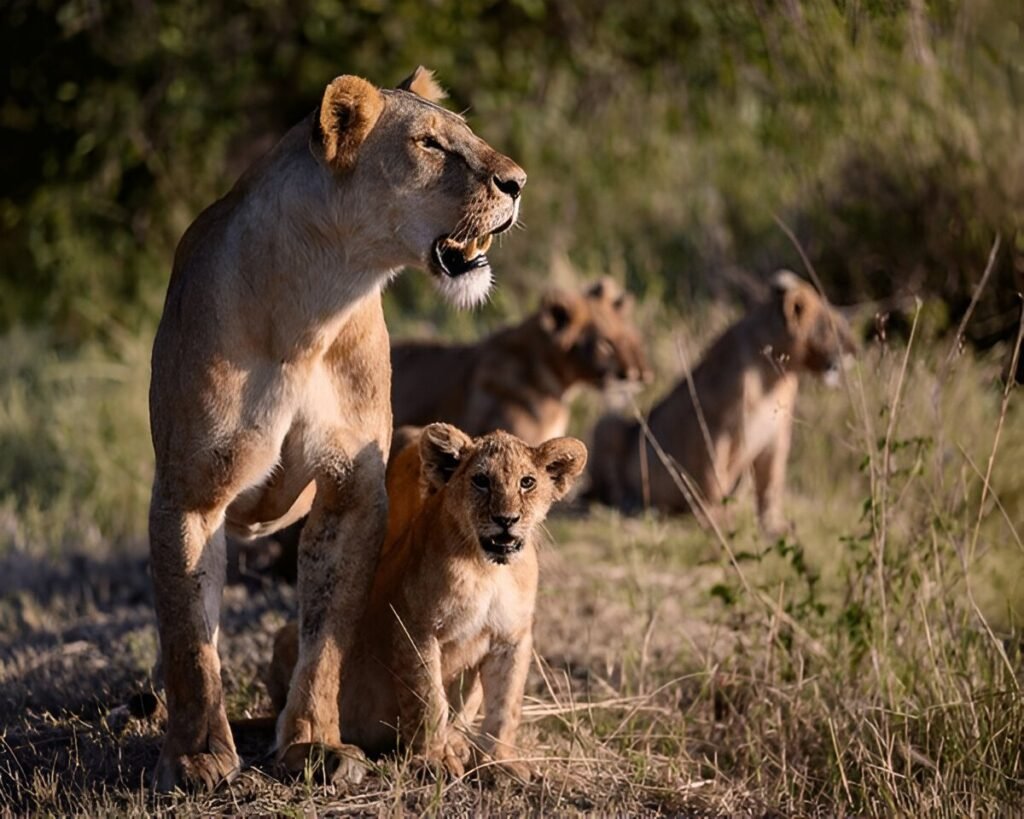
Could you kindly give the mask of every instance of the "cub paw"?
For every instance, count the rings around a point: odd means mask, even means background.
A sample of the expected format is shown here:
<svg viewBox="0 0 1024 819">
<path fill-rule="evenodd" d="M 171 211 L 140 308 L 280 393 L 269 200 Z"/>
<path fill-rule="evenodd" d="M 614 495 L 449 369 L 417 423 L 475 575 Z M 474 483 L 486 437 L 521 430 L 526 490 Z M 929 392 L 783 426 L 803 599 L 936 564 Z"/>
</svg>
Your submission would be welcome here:
<svg viewBox="0 0 1024 819">
<path fill-rule="evenodd" d="M 315 742 L 301 742 L 292 744 L 278 754 L 278 762 L 287 774 L 293 776 L 304 775 L 307 770 L 323 781 L 338 784 L 359 785 L 369 769 L 369 763 L 363 751 L 356 746 L 347 744 L 331 745 Z"/>
</svg>

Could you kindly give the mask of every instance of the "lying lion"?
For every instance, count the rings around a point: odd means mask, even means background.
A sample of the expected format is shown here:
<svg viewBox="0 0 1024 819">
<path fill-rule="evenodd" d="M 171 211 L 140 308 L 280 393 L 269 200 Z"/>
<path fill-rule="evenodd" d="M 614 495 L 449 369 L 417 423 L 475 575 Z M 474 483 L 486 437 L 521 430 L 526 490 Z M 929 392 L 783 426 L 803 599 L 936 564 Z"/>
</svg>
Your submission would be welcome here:
<svg viewBox="0 0 1024 819">
<path fill-rule="evenodd" d="M 475 436 L 502 428 L 534 445 L 566 433 L 569 417 L 566 395 L 575 386 L 584 383 L 601 389 L 616 382 L 628 384 L 650 379 L 642 342 L 630 316 L 632 300 L 610 279 L 601 279 L 580 293 L 557 290 L 547 294 L 539 310 L 517 325 L 507 327 L 473 345 L 451 345 L 435 342 L 401 342 L 392 345 L 392 401 L 395 426 L 425 424 L 436 420 L 451 423 Z"/>
<path fill-rule="evenodd" d="M 397 741 L 457 776 L 463 773 L 473 746 L 519 778 L 528 777 L 528 768 L 515 760 L 515 744 L 526 677 L 531 660 L 532 632 L 538 573 L 534 540 L 552 502 L 564 496 L 585 466 L 587 451 L 581 442 L 561 437 L 532 448 L 504 431 L 473 439 L 448 424 L 431 424 L 396 457 L 388 471 L 388 493 L 394 510 L 402 510 L 404 526 L 385 544 L 368 606 L 351 649 L 342 662 L 339 702 L 343 740 L 374 754 L 395 748 Z M 295 623 L 284 626 L 276 636 L 272 663 L 267 676 L 269 694 L 278 710 L 285 705 L 297 658 L 298 629 Z M 482 701 L 485 714 L 479 737 L 465 738 Z"/>
<path fill-rule="evenodd" d="M 225 711 L 217 644 L 225 559 L 225 524 L 239 537 L 270 533 L 309 512 L 298 559 L 299 649 L 293 684 L 278 725 L 278 748 L 293 763 L 289 748 L 339 744 L 338 675 L 365 607 L 387 524 L 385 466 L 391 435 L 389 344 L 379 290 L 403 266 L 427 269 L 444 293 L 458 305 L 477 302 L 492 283 L 486 251 L 494 234 L 508 230 L 516 222 L 525 173 L 475 135 L 463 118 L 434 104 L 440 93 L 429 72 L 419 69 L 396 90 L 383 90 L 356 76 L 340 76 L 327 86 L 317 110 L 297 125 L 223 197 L 199 215 L 180 241 L 153 350 L 150 413 L 156 461 L 150 516 L 151 567 L 168 712 L 167 730 L 154 781 L 162 791 L 184 784 L 214 785 L 238 772 L 239 761 Z"/>
<path fill-rule="evenodd" d="M 641 444 L 644 438 L 640 423 L 610 414 L 601 419 L 594 432 L 588 497 L 628 510 L 645 505 L 672 512 L 690 510 L 686 486 L 679 473 L 689 477 L 711 513 L 734 488 L 745 471 L 752 468 L 759 520 L 766 531 L 774 534 L 786 529 L 781 504 L 800 372 L 825 373 L 838 367 L 844 354 L 856 348 L 846 320 L 823 302 L 815 290 L 789 271 L 782 271 L 774 279 L 771 299 L 750 312 L 714 342 L 692 374 L 692 389 L 698 401 L 695 407 L 687 378 L 650 411 L 647 422 L 651 435 L 672 466 L 667 469 L 652 443 Z"/>
</svg>

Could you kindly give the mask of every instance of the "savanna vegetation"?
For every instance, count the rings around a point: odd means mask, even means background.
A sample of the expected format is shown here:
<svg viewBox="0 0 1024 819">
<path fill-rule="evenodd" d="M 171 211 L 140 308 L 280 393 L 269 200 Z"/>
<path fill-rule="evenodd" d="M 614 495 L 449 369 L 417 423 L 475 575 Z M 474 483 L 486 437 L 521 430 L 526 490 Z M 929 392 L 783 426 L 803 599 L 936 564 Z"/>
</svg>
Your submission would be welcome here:
<svg viewBox="0 0 1024 819">
<path fill-rule="evenodd" d="M 1003 814 L 1024 801 L 1021 617 L 1024 613 L 1024 408 L 1012 387 L 1024 273 L 1024 9 L 1009 0 L 772 3 L 436 0 L 282 2 L 14 0 L 0 9 L 0 46 L 8 61 L 0 107 L 0 800 L 17 812 L 410 811 L 859 814 Z M 741 489 L 725 526 L 711 531 L 692 519 L 624 518 L 604 509 L 553 518 L 544 563 L 524 745 L 543 775 L 534 783 L 422 782 L 403 759 L 385 759 L 358 790 L 274 778 L 263 736 L 241 745 L 253 767 L 230 790 L 156 802 L 144 784 L 158 752 L 158 727 L 129 717 L 128 697 L 144 687 L 157 652 L 144 558 L 151 461 L 146 404 L 148 357 L 176 242 L 187 224 L 292 123 L 312 109 L 327 81 L 342 71 L 394 85 L 418 63 L 434 68 L 476 130 L 528 169 L 521 231 L 490 253 L 500 282 L 492 302 L 478 313 L 454 313 L 417 272 L 400 277 L 385 298 L 391 332 L 472 338 L 533 306 L 540 288 L 609 272 L 634 290 L 659 376 L 637 407 L 657 398 L 781 265 L 817 279 L 833 303 L 853 305 L 866 345 L 836 391 L 809 381 L 799 404 L 787 508 L 792 531 L 777 541 L 758 533 L 749 495 Z M 257 713 L 268 703 L 258 675 L 274 628 L 295 610 L 290 588 L 246 571 L 225 601 L 225 685 L 234 716 Z M 575 402 L 574 431 L 585 438 L 604 403 L 588 395 Z"/>
</svg>

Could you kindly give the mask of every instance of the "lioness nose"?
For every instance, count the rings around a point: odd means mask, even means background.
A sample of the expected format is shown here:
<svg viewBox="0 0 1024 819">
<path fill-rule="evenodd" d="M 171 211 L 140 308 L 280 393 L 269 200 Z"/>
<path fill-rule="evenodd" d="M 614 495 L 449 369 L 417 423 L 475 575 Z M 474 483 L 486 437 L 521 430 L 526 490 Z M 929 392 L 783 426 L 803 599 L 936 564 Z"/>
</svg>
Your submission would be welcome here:
<svg viewBox="0 0 1024 819">
<path fill-rule="evenodd" d="M 513 165 L 511 169 L 505 169 L 502 171 L 494 174 L 493 180 L 496 187 L 501 191 L 509 196 L 514 200 L 518 198 L 521 194 L 522 189 L 526 182 L 526 174 L 522 169 L 517 166 Z"/>
<path fill-rule="evenodd" d="M 496 515 L 491 517 L 493 521 L 503 528 L 507 530 L 520 520 L 520 516 L 502 516 Z"/>
</svg>

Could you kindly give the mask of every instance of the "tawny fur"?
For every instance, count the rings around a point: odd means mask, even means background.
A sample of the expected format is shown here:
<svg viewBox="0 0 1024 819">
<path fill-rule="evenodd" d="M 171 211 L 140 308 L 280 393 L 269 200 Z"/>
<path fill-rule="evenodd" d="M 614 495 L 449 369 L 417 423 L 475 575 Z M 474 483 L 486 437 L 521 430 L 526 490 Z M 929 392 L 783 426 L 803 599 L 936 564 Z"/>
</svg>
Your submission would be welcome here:
<svg viewBox="0 0 1024 819">
<path fill-rule="evenodd" d="M 430 424 L 390 463 L 387 480 L 392 520 L 367 610 L 341 668 L 342 739 L 373 753 L 393 749 L 398 741 L 460 776 L 473 747 L 522 778 L 529 770 L 515 761 L 515 743 L 530 656 L 538 574 L 535 538 L 552 502 L 564 495 L 585 466 L 586 450 L 578 440 L 560 437 L 535 448 L 501 431 L 473 440 L 450 425 Z M 290 623 L 278 633 L 266 683 L 277 708 L 284 704 L 297 655 L 298 627 Z M 498 563 L 485 547 L 485 540 L 497 536 L 519 542 L 519 549 Z M 479 735 L 472 735 L 469 729 L 481 702 L 485 713 Z"/>
<path fill-rule="evenodd" d="M 842 357 L 856 348 L 846 320 L 835 310 L 827 307 L 814 289 L 790 272 L 777 274 L 770 300 L 752 310 L 714 342 L 692 374 L 693 388 L 698 400 L 695 407 L 686 377 L 650 411 L 647 421 L 650 432 L 673 466 L 667 469 L 653 446 L 645 439 L 639 422 L 609 414 L 602 418 L 594 432 L 588 496 L 628 511 L 647 506 L 671 512 L 688 511 L 691 506 L 675 472 L 689 476 L 713 516 L 745 472 L 752 470 L 759 518 L 766 532 L 777 533 L 786 527 L 781 504 L 800 372 L 822 373 L 840 366 Z M 701 414 L 708 434 L 701 427 Z"/>
<path fill-rule="evenodd" d="M 456 231 L 468 239 L 512 226 L 525 176 L 520 168 L 475 136 L 461 118 L 405 90 L 384 91 L 357 77 L 339 77 L 328 86 L 319 107 L 241 178 L 229 193 L 198 216 L 179 244 L 153 352 L 150 409 L 156 464 L 150 516 L 151 566 L 169 718 L 155 779 L 160 790 L 187 783 L 213 785 L 237 771 L 238 761 L 224 709 L 217 644 L 220 599 L 224 576 L 224 528 L 242 536 L 269 532 L 310 511 L 300 547 L 298 594 L 302 635 L 294 684 L 279 725 L 278 746 L 341 742 L 337 700 L 339 671 L 368 595 L 386 525 L 385 463 L 391 435 L 389 343 L 380 305 L 380 287 L 402 266 L 421 267 L 444 279 L 430 250 L 438 239 Z"/>
<path fill-rule="evenodd" d="M 579 292 L 551 291 L 538 310 L 520 323 L 501 330 L 475 344 L 454 345 L 432 342 L 399 342 L 392 345 L 393 381 L 392 385 L 393 409 L 396 427 L 441 421 L 452 423 L 473 436 L 500 429 L 507 430 L 533 445 L 566 433 L 569 417 L 567 394 L 580 383 L 602 389 L 614 384 L 632 385 L 650 378 L 643 344 L 631 317 L 631 300 L 612 279 L 602 279 Z"/>
</svg>

